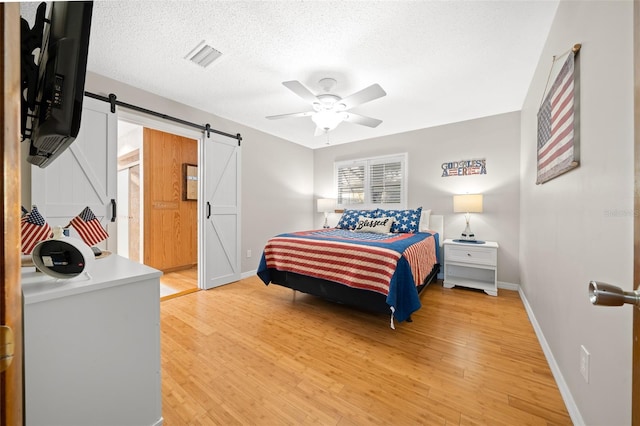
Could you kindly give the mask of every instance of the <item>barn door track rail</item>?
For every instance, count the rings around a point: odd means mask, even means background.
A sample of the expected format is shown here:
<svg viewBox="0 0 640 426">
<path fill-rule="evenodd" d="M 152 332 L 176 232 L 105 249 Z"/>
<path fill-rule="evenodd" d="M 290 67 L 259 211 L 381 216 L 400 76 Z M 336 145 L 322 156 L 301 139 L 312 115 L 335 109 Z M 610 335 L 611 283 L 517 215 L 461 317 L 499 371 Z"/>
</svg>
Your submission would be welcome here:
<svg viewBox="0 0 640 426">
<path fill-rule="evenodd" d="M 110 94 L 107 96 L 100 95 L 85 91 L 85 96 L 95 99 L 110 103 L 112 113 L 116 113 L 116 106 L 118 106 L 143 113 L 169 121 L 175 122 L 180 124 L 198 129 L 206 133 L 207 137 L 210 137 L 210 133 L 214 133 L 238 140 L 238 146 L 240 146 L 242 139 L 240 133 L 235 135 L 211 128 L 209 123 L 202 125 L 171 116 L 128 103 L 117 100 L 117 96 L 114 94 Z"/>
</svg>

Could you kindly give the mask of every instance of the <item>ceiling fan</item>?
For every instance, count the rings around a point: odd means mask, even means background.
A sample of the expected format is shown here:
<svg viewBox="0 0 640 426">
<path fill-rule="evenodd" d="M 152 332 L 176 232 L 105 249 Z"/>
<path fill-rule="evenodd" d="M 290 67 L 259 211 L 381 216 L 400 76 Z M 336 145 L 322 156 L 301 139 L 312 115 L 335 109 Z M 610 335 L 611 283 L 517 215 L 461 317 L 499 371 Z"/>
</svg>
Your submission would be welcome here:
<svg viewBox="0 0 640 426">
<path fill-rule="evenodd" d="M 378 84 L 374 84 L 362 90 L 344 98 L 331 93 L 337 83 L 334 78 L 322 78 L 319 83 L 325 93 L 315 95 L 301 83 L 296 80 L 281 83 L 310 104 L 314 110 L 302 112 L 270 116 L 266 119 L 277 119 L 293 117 L 310 117 L 316 125 L 315 137 L 321 135 L 335 128 L 344 121 L 371 127 L 376 127 L 383 121 L 373 118 L 364 116 L 351 112 L 350 109 L 367 102 L 383 97 L 387 94 Z"/>
</svg>

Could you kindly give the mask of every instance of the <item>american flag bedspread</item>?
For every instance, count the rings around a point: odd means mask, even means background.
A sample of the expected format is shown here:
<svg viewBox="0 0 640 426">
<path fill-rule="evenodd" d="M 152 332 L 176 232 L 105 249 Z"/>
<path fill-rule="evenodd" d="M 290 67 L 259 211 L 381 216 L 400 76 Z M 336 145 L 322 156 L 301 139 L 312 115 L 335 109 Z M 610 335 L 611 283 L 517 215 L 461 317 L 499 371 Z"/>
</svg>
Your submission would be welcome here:
<svg viewBox="0 0 640 426">
<path fill-rule="evenodd" d="M 404 321 L 421 306 L 416 287 L 422 283 L 437 262 L 439 246 L 438 234 L 429 232 L 384 234 L 355 232 L 341 229 L 324 229 L 283 234 L 271 238 L 266 245 L 256 274 L 267 284 L 271 283 L 270 269 L 291 272 L 331 281 L 355 288 L 377 292 L 386 295 L 387 304 L 393 309 L 395 318 L 399 321 Z"/>
</svg>

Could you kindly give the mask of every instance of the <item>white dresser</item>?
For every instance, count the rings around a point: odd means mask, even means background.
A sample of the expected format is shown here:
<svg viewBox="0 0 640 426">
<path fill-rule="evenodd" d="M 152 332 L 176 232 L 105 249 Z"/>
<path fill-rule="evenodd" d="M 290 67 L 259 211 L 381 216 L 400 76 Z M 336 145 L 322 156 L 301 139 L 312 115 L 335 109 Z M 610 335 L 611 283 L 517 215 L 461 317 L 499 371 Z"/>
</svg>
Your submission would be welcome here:
<svg viewBox="0 0 640 426">
<path fill-rule="evenodd" d="M 444 276 L 443 287 L 448 288 L 459 286 L 480 289 L 493 296 L 497 296 L 497 251 L 499 246 L 497 242 L 487 241 L 482 244 L 466 243 L 460 243 L 448 238 L 443 244 L 444 250 Z"/>
<path fill-rule="evenodd" d="M 120 425 L 162 425 L 161 399 L 159 278 L 162 272 L 115 255 L 95 261 L 89 280 L 84 274 L 69 280 L 58 280 L 36 271 L 34 267 L 23 267 L 21 279 L 24 299 L 25 409 L 26 426 L 51 425 Z"/>
</svg>

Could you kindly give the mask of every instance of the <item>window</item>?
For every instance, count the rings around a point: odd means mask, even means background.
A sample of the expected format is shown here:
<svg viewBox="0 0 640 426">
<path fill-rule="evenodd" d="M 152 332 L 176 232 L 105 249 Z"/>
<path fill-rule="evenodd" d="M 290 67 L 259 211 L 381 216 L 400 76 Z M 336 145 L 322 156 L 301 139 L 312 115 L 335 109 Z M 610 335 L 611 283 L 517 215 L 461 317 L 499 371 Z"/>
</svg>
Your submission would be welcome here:
<svg viewBox="0 0 640 426">
<path fill-rule="evenodd" d="M 342 208 L 356 207 L 364 209 L 381 207 L 382 208 L 397 208 L 401 209 L 406 207 L 407 153 L 397 155 L 367 158 L 337 162 L 334 164 L 337 199 L 338 206 Z"/>
</svg>

